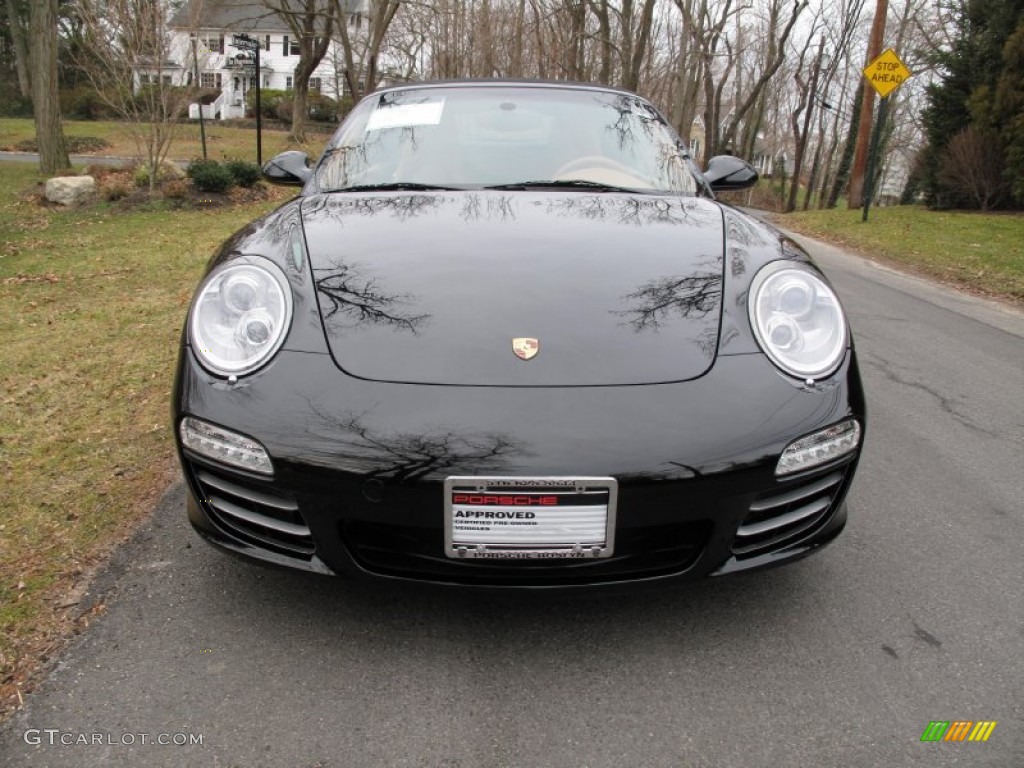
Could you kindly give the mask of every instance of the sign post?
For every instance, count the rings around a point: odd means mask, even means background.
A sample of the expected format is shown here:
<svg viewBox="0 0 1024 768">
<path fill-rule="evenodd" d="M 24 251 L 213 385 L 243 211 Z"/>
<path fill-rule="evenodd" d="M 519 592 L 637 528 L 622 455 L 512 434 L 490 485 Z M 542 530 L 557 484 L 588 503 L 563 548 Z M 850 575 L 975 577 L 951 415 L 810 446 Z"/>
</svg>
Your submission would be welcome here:
<svg viewBox="0 0 1024 768">
<path fill-rule="evenodd" d="M 873 196 L 874 176 L 879 144 L 888 110 L 889 95 L 913 74 L 891 48 L 883 52 L 866 66 L 863 71 L 865 77 L 880 96 L 878 113 L 870 147 L 863 199 L 863 209 L 862 222 L 866 222 L 871 201 Z"/>
<path fill-rule="evenodd" d="M 193 56 L 193 61 L 194 85 L 199 96 L 199 118 L 202 152 L 203 160 L 207 160 L 207 148 L 204 119 L 202 97 L 202 90 L 200 82 L 200 77 L 198 61 L 197 42 L 197 34 L 193 33 L 191 36 L 191 44 Z"/>
<path fill-rule="evenodd" d="M 256 80 L 255 103 L 257 134 L 257 164 L 262 167 L 261 114 L 260 88 L 261 84 L 260 59 L 260 51 L 261 45 L 259 41 L 245 34 L 232 35 L 232 45 L 254 55 Z"/>
</svg>

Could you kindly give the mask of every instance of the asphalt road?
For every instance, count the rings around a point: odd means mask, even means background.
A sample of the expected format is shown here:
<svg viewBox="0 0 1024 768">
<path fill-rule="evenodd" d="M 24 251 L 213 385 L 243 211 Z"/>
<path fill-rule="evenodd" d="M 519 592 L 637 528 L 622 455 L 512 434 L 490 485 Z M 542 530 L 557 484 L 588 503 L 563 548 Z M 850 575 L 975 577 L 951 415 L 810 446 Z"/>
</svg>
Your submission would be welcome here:
<svg viewBox="0 0 1024 768">
<path fill-rule="evenodd" d="M 705 583 L 681 590 L 606 597 L 492 596 L 365 586 L 250 566 L 203 546 L 184 523 L 182 487 L 175 487 L 93 590 L 107 602 L 108 612 L 77 640 L 26 707 L 0 728 L 0 763 L 10 766 L 407 766 L 477 768 L 496 766 L 736 767 L 845 766 L 1024 766 L 1024 317 L 823 249 L 814 249 L 842 293 L 856 332 L 871 412 L 866 451 L 850 499 L 851 524 L 835 544 L 813 558 L 777 571 Z M 921 743 L 930 720 L 996 720 L 988 743 Z M 145 740 L 202 737 L 201 746 L 142 745 Z M 102 744 L 59 744 L 97 738 Z"/>
</svg>

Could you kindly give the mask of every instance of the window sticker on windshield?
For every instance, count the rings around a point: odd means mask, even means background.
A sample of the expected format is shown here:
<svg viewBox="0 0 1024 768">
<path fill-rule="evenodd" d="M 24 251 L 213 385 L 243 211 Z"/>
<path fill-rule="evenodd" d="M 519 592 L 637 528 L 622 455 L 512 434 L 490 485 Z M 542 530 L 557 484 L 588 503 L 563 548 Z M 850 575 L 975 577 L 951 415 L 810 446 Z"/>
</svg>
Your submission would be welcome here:
<svg viewBox="0 0 1024 768">
<path fill-rule="evenodd" d="M 378 106 L 368 119 L 366 127 L 366 132 L 383 129 L 411 127 L 426 125 L 436 125 L 440 123 L 444 106 L 444 99 L 427 103 L 405 104 L 393 104 Z"/>
</svg>

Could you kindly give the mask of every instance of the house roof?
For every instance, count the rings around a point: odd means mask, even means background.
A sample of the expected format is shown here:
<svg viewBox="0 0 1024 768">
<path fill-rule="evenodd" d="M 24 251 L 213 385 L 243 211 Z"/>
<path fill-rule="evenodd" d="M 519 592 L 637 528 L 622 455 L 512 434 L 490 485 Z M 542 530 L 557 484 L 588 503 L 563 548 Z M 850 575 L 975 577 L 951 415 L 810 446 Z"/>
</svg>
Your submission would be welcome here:
<svg viewBox="0 0 1024 768">
<path fill-rule="evenodd" d="M 169 24 L 170 28 L 187 29 L 195 27 L 201 29 L 222 29 L 234 32 L 289 32 L 287 21 L 273 9 L 293 7 L 297 10 L 304 5 L 297 0 L 190 0 L 174 14 Z M 342 0 L 342 7 L 348 13 L 365 12 L 366 0 Z"/>
</svg>

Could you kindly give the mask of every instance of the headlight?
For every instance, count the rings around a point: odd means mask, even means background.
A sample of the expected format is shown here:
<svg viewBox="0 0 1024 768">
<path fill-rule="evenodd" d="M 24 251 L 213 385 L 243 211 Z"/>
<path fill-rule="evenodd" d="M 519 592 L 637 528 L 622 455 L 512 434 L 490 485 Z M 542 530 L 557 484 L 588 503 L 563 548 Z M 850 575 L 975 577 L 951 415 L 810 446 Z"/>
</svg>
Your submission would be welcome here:
<svg viewBox="0 0 1024 768">
<path fill-rule="evenodd" d="M 835 294 L 825 282 L 810 270 L 790 262 L 772 262 L 761 269 L 752 282 L 748 305 L 751 323 L 760 346 L 778 367 L 789 374 L 802 378 L 816 378 L 832 373 L 842 360 L 847 344 L 847 329 L 845 317 Z"/>
<path fill-rule="evenodd" d="M 225 376 L 246 374 L 258 368 L 276 352 L 284 340 L 292 316 L 292 296 L 286 277 L 273 263 L 260 258 L 260 264 L 235 262 L 214 272 L 206 278 L 193 305 L 190 321 L 190 336 L 193 349 L 202 364 L 213 373 Z"/>
</svg>

